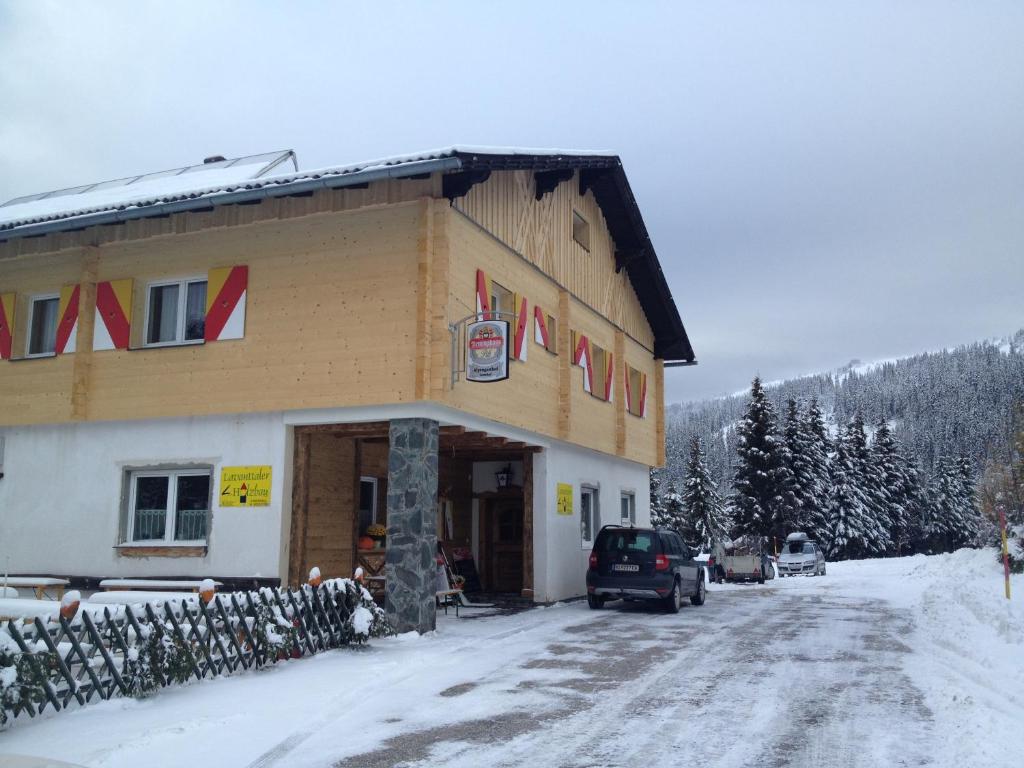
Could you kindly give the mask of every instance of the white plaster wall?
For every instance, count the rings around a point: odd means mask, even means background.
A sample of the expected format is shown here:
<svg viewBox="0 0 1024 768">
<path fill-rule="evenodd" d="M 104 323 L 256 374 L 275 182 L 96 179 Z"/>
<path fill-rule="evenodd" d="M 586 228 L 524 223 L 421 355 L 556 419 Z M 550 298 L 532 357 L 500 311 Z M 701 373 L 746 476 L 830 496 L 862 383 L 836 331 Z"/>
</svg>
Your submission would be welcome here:
<svg viewBox="0 0 1024 768">
<path fill-rule="evenodd" d="M 592 486 L 598 490 L 600 519 L 597 526 L 620 523 L 620 495 L 622 491 L 634 492 L 636 501 L 636 526 L 648 526 L 650 519 L 649 488 L 649 469 L 646 465 L 559 443 L 550 445 L 534 459 L 534 498 L 535 600 L 545 603 L 586 594 L 585 578 L 591 545 L 584 545 L 581 536 L 580 492 L 583 485 Z M 573 485 L 573 516 L 558 515 L 556 511 L 556 489 L 559 482 Z"/>
<path fill-rule="evenodd" d="M 5 428 L 4 478 L 0 480 L 0 571 L 6 567 L 13 573 L 49 573 L 82 576 L 245 576 L 278 577 L 282 554 L 282 503 L 290 478 L 290 461 L 286 461 L 286 430 L 281 413 L 238 416 Z M 213 465 L 212 514 L 207 556 L 199 558 L 130 558 L 117 555 L 124 472 L 128 468 L 177 463 L 203 463 Z M 271 465 L 273 474 L 271 505 L 253 508 L 221 508 L 217 503 L 220 469 L 224 465 Z"/>
<path fill-rule="evenodd" d="M 523 482 L 522 461 L 501 462 L 488 461 L 484 462 L 474 462 L 472 466 L 472 490 L 474 494 L 498 491 L 496 473 L 507 466 L 511 466 L 512 474 L 510 483 L 514 486 L 522 486 Z"/>
</svg>

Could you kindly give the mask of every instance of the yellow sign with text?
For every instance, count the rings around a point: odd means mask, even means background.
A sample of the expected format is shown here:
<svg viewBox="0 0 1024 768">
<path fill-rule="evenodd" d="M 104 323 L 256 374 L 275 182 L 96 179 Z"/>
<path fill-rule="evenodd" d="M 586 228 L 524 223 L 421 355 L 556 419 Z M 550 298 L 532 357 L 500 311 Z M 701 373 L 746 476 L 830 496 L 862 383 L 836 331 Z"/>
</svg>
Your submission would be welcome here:
<svg viewBox="0 0 1024 768">
<path fill-rule="evenodd" d="M 556 510 L 558 515 L 565 515 L 569 516 L 573 515 L 573 500 L 574 490 L 572 484 L 558 483 L 556 494 Z"/>
<path fill-rule="evenodd" d="M 220 486 L 220 507 L 245 507 L 268 506 L 270 502 L 271 484 L 271 466 L 237 466 L 222 468 Z"/>
</svg>

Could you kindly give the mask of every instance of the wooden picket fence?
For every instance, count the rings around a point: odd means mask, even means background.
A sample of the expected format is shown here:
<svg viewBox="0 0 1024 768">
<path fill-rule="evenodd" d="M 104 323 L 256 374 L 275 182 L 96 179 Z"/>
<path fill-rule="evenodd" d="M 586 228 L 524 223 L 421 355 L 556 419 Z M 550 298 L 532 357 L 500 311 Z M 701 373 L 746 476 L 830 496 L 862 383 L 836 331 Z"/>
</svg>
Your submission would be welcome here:
<svg viewBox="0 0 1024 768">
<path fill-rule="evenodd" d="M 56 711 L 133 693 L 125 677 L 126 664 L 141 639 L 148 637 L 155 627 L 170 638 L 187 664 L 189 679 L 198 681 L 242 670 L 251 670 L 289 658 L 306 656 L 367 639 L 353 631 L 352 616 L 357 606 L 366 604 L 361 587 L 346 580 L 331 580 L 315 588 L 307 586 L 296 589 L 263 588 L 257 591 L 217 594 L 208 605 L 198 598 L 153 603 L 105 607 L 100 615 L 97 609 L 84 606 L 72 620 L 60 619 L 9 620 L 4 627 L 40 677 L 45 676 L 44 695 L 38 704 L 27 700 L 7 713 L 11 716 L 42 714 L 49 707 Z M 254 623 L 268 614 L 289 625 L 286 647 L 270 642 Z M 160 687 L 175 684 L 166 675 L 156 672 Z"/>
</svg>

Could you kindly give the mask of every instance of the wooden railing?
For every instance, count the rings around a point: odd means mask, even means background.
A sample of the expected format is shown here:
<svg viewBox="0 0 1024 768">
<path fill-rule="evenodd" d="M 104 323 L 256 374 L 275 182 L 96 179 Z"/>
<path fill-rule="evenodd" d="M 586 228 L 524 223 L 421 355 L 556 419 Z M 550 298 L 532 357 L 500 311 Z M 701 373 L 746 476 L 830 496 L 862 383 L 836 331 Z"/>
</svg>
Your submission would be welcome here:
<svg viewBox="0 0 1024 768">
<path fill-rule="evenodd" d="M 84 603 L 73 618 L 12 620 L 0 628 L 0 655 L 6 649 L 8 662 L 15 658 L 22 695 L 5 697 L 0 722 L 26 714 L 34 717 L 50 708 L 57 711 L 115 697 L 148 695 L 165 686 L 215 677 L 353 644 L 391 633 L 381 610 L 356 582 L 338 579 L 296 589 L 263 588 L 257 591 L 216 594 L 208 604 L 199 597 L 101 608 Z"/>
</svg>

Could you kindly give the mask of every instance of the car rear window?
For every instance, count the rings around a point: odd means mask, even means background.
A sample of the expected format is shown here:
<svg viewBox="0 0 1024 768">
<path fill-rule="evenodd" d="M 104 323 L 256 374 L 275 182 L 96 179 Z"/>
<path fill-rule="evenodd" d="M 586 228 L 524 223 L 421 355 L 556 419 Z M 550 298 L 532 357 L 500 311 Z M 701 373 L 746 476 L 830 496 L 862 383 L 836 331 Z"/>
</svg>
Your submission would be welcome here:
<svg viewBox="0 0 1024 768">
<path fill-rule="evenodd" d="M 601 535 L 598 547 L 601 551 L 612 552 L 637 552 L 646 553 L 653 552 L 655 548 L 653 532 L 647 531 L 624 530 L 620 531 L 605 531 Z"/>
</svg>

